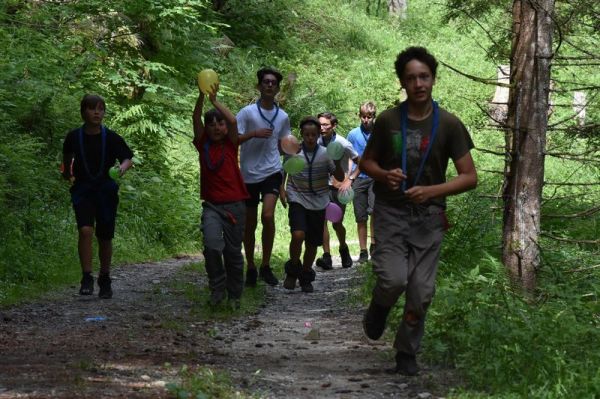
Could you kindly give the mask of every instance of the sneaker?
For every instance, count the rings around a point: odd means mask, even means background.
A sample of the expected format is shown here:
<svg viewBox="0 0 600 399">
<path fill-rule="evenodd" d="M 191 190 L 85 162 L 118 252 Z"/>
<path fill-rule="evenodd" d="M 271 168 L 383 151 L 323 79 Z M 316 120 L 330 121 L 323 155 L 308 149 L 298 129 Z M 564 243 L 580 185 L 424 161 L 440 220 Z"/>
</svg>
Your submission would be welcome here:
<svg viewBox="0 0 600 399">
<path fill-rule="evenodd" d="M 79 295 L 92 295 L 94 290 L 94 279 L 92 275 L 87 273 L 83 275 L 81 280 L 80 285 Z"/>
<path fill-rule="evenodd" d="M 379 339 L 382 336 L 385 329 L 387 317 L 392 307 L 384 307 L 375 303 L 372 299 L 369 307 L 366 312 L 363 319 L 363 329 L 368 338 L 375 340 Z"/>
<path fill-rule="evenodd" d="M 99 292 L 98 297 L 104 299 L 108 299 L 112 298 L 113 294 L 113 292 L 111 287 L 111 283 L 112 281 L 108 275 L 99 275 L 97 282 L 99 287 Z"/>
<path fill-rule="evenodd" d="M 269 266 L 262 266 L 259 271 L 259 275 L 262 280 L 269 285 L 274 286 L 278 285 L 279 282 Z"/>
<path fill-rule="evenodd" d="M 256 268 L 248 268 L 246 272 L 246 276 L 245 285 L 247 287 L 256 287 L 258 274 Z"/>
<path fill-rule="evenodd" d="M 417 375 L 419 370 L 417 364 L 415 355 L 412 355 L 401 352 L 397 352 L 395 358 L 396 362 L 396 366 L 395 370 L 396 372 L 406 376 L 413 376 Z"/>
<path fill-rule="evenodd" d="M 360 254 L 358 259 L 358 263 L 363 264 L 367 262 L 369 257 L 368 252 L 366 249 L 364 249 L 360 251 Z"/>
<path fill-rule="evenodd" d="M 331 255 L 327 252 L 324 252 L 321 258 L 316 259 L 316 265 L 324 270 L 332 270 L 333 268 Z"/>
<path fill-rule="evenodd" d="M 286 276 L 283 285 L 285 289 L 291 290 L 295 289 L 296 285 L 296 281 L 301 270 L 301 266 L 299 265 L 293 266 L 290 259 L 285 263 L 285 268 Z"/>
<path fill-rule="evenodd" d="M 312 283 L 315 279 L 316 275 L 315 271 L 312 269 L 308 270 L 302 270 L 300 273 L 298 278 L 299 282 L 302 292 L 308 293 L 312 293 L 314 290 Z"/>
<path fill-rule="evenodd" d="M 340 251 L 342 266 L 344 268 L 348 268 L 352 266 L 353 264 L 352 258 L 351 258 L 348 246 L 346 244 L 344 247 L 340 247 Z"/>
</svg>

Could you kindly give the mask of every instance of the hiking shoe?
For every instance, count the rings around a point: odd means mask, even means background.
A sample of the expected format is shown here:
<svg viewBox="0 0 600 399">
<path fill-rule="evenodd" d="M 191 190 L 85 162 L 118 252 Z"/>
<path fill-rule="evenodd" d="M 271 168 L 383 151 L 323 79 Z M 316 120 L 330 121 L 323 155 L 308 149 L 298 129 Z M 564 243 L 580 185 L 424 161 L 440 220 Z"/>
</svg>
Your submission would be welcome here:
<svg viewBox="0 0 600 399">
<path fill-rule="evenodd" d="M 340 253 L 342 265 L 343 268 L 348 268 L 352 266 L 353 264 L 352 258 L 351 258 L 348 246 L 347 245 L 343 247 L 340 247 Z"/>
<path fill-rule="evenodd" d="M 324 270 L 331 270 L 333 269 L 331 256 L 328 252 L 324 252 L 321 258 L 316 259 L 316 265 Z"/>
<path fill-rule="evenodd" d="M 245 285 L 247 287 L 256 287 L 258 274 L 256 268 L 248 268 L 246 272 L 246 276 Z"/>
<path fill-rule="evenodd" d="M 80 295 L 92 295 L 94 290 L 94 279 L 92 275 L 85 273 L 87 274 L 83 274 L 80 284 L 79 296 Z"/>
<path fill-rule="evenodd" d="M 274 286 L 278 285 L 279 281 L 273 273 L 270 267 L 271 266 L 262 266 L 259 271 L 259 275 L 262 280 L 269 285 Z"/>
<path fill-rule="evenodd" d="M 298 276 L 299 284 L 301 288 L 302 292 L 309 293 L 313 292 L 314 290 L 312 283 L 315 279 L 316 275 L 315 271 L 311 268 L 310 270 L 302 270 Z"/>
<path fill-rule="evenodd" d="M 368 252 L 366 249 L 364 249 L 360 251 L 360 254 L 358 259 L 358 263 L 363 264 L 367 262 L 369 257 Z"/>
<path fill-rule="evenodd" d="M 99 292 L 98 297 L 104 299 L 108 299 L 112 298 L 113 294 L 113 292 L 111 287 L 111 283 L 112 281 L 108 275 L 99 275 L 97 282 L 99 287 Z"/>
<path fill-rule="evenodd" d="M 419 370 L 417 364 L 415 355 L 412 355 L 401 352 L 397 352 L 395 358 L 396 362 L 396 366 L 395 370 L 396 372 L 406 376 L 413 376 L 417 375 Z"/>
<path fill-rule="evenodd" d="M 372 299 L 369 307 L 366 312 L 363 319 L 363 329 L 368 338 L 375 340 L 379 339 L 382 335 L 385 329 L 387 317 L 392 307 L 386 307 L 376 304 Z"/>
<path fill-rule="evenodd" d="M 283 285 L 285 289 L 291 290 L 295 289 L 296 285 L 296 281 L 301 270 L 301 265 L 299 264 L 293 266 L 291 260 L 288 260 L 285 264 L 284 268 L 286 275 Z"/>
</svg>

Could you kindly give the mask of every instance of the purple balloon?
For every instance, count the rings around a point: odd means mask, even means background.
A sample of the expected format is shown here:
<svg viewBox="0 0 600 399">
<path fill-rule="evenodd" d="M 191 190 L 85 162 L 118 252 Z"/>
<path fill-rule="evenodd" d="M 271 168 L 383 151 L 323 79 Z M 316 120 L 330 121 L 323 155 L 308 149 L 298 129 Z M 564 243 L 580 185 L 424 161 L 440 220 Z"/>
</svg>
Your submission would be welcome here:
<svg viewBox="0 0 600 399">
<path fill-rule="evenodd" d="M 339 222 L 342 218 L 342 209 L 336 204 L 332 202 L 330 202 L 327 206 L 325 210 L 325 218 L 329 221 L 333 223 L 335 223 Z"/>
</svg>

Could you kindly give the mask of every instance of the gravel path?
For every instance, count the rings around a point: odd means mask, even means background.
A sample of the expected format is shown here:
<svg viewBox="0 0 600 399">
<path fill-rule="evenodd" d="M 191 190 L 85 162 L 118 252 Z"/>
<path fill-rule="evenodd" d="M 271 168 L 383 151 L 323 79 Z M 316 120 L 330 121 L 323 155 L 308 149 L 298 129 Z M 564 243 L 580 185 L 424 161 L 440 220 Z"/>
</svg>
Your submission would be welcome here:
<svg viewBox="0 0 600 399">
<path fill-rule="evenodd" d="M 362 307 L 350 300 L 351 288 L 357 286 L 361 274 L 356 267 L 341 270 L 338 263 L 333 271 L 317 272 L 314 294 L 306 294 L 277 287 L 268 287 L 265 305 L 255 314 L 222 321 L 199 320 L 196 305 L 186 297 L 182 283 L 192 281 L 205 286 L 204 276 L 184 266 L 200 259 L 187 257 L 160 262 L 121 266 L 113 275 L 114 298 L 110 300 L 77 296 L 77 286 L 51 293 L 38 302 L 0 310 L 0 398 L 156 398 L 169 397 L 164 384 L 177 380 L 182 365 L 204 365 L 226 371 L 234 384 L 245 391 L 269 398 L 434 398 L 446 395 L 455 380 L 450 370 L 424 367 L 418 377 L 406 377 L 385 372 L 393 363 L 391 347 L 387 341 L 375 342 L 365 339 L 361 329 Z"/>
</svg>

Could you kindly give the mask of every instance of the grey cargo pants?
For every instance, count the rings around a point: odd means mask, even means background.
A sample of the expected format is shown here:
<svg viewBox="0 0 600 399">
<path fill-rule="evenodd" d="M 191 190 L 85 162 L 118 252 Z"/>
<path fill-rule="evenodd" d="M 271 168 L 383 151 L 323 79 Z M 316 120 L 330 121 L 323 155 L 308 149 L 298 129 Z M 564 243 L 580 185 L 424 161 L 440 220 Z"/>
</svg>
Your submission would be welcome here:
<svg viewBox="0 0 600 399">
<path fill-rule="evenodd" d="M 376 199 L 374 210 L 374 227 L 377 244 L 372 258 L 374 271 L 377 277 L 376 284 L 373 290 L 373 300 L 381 306 L 392 307 L 397 301 L 402 293 L 407 293 L 403 317 L 396 335 L 394 346 L 397 350 L 409 354 L 417 354 L 424 332 L 425 315 L 435 293 L 435 281 L 442 240 L 448 224 L 443 208 L 436 206 L 425 207 L 411 204 L 395 205 Z"/>
</svg>

